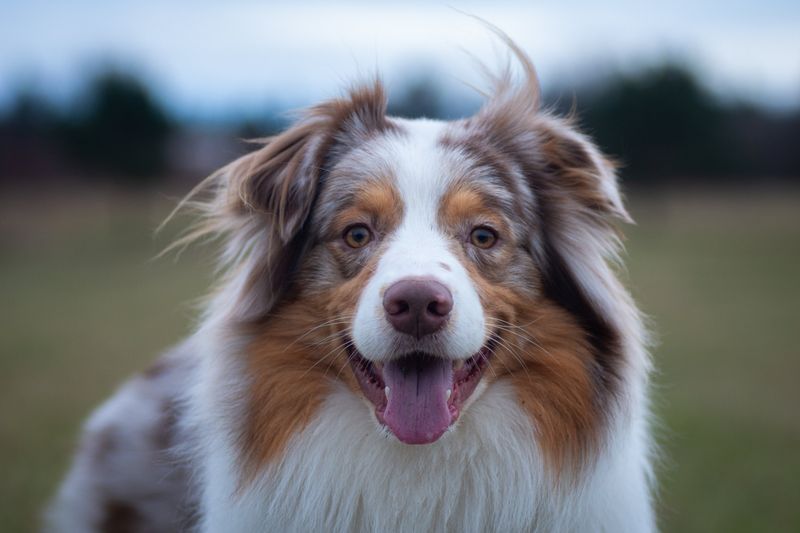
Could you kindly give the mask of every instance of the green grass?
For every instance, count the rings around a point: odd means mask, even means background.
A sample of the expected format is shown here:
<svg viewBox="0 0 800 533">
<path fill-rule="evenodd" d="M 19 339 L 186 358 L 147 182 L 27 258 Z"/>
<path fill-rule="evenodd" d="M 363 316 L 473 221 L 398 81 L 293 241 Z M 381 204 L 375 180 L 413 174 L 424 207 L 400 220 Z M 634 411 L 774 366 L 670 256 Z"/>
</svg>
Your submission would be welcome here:
<svg viewBox="0 0 800 533">
<path fill-rule="evenodd" d="M 630 202 L 640 225 L 629 229 L 629 283 L 645 311 L 653 318 L 660 342 L 654 353 L 657 366 L 655 406 L 661 420 L 659 434 L 665 455 L 660 468 L 660 520 L 664 531 L 800 531 L 800 351 L 800 191 L 776 193 L 726 193 L 656 194 Z M 189 331 L 195 313 L 190 303 L 209 286 L 209 264 L 200 251 L 187 254 L 180 260 L 149 260 L 169 239 L 152 240 L 152 231 L 169 206 L 166 201 L 115 195 L 75 196 L 41 200 L 4 198 L 0 225 L 0 369 L 0 523 L 4 532 L 34 530 L 37 514 L 65 471 L 81 420 L 125 378 Z"/>
<path fill-rule="evenodd" d="M 656 406 L 665 423 L 661 433 L 665 456 L 661 477 L 662 499 L 660 514 L 665 531 L 800 531 L 800 389 L 797 382 L 800 377 L 800 313 L 800 195 L 797 190 L 777 194 L 745 192 L 735 195 L 673 196 L 634 204 L 634 211 L 641 224 L 631 232 L 629 267 L 631 284 L 644 309 L 653 317 L 660 342 L 654 354 L 658 368 Z"/>
<path fill-rule="evenodd" d="M 166 202 L 150 205 L 141 199 L 104 197 L 88 199 L 63 198 L 63 202 L 50 201 L 44 207 L 22 199 L 14 206 L 2 206 L 8 215 L 0 229 L 0 290 L 5 304 L 0 309 L 0 500 L 0 529 L 7 532 L 34 530 L 38 513 L 66 468 L 81 421 L 125 377 L 145 364 L 187 332 L 194 314 L 191 302 L 206 289 L 208 267 L 194 255 L 176 264 L 172 259 L 150 261 L 167 240 L 154 241 L 152 232 L 165 212 Z M 44 222 L 33 217 L 46 217 Z"/>
</svg>

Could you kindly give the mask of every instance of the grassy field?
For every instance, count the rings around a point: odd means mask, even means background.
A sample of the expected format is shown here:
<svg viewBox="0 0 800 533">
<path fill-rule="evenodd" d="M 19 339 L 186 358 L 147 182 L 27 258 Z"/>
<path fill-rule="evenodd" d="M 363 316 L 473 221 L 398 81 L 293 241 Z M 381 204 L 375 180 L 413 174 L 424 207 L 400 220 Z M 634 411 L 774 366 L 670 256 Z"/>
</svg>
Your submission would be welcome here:
<svg viewBox="0 0 800 533">
<path fill-rule="evenodd" d="M 664 531 L 701 532 L 800 531 L 800 312 L 800 190 L 771 192 L 653 194 L 631 201 L 639 225 L 629 229 L 629 283 L 645 311 L 653 318 L 660 342 L 655 354 L 657 366 L 655 407 L 662 421 L 659 434 L 663 447 L 659 512 Z M 66 467 L 80 421 L 130 373 L 138 369 L 189 331 L 195 313 L 191 303 L 209 284 L 209 263 L 200 252 L 187 253 L 179 260 L 149 260 L 168 239 L 153 240 L 152 231 L 170 204 L 166 200 L 101 193 L 87 197 L 74 194 L 44 199 L 4 197 L 0 204 L 0 291 L 5 304 L 0 308 L 0 526 L 3 532 L 33 531 L 38 513 Z"/>
</svg>

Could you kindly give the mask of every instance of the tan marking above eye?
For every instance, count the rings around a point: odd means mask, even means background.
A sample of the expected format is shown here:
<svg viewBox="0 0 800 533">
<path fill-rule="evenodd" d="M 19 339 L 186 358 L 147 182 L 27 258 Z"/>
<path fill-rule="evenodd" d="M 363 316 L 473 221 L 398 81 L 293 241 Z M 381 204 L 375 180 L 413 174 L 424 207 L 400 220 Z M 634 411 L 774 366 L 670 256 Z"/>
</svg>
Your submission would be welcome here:
<svg viewBox="0 0 800 533">
<path fill-rule="evenodd" d="M 350 247 L 356 249 L 361 248 L 367 244 L 372 240 L 372 234 L 369 228 L 363 224 L 356 224 L 348 227 L 345 231 L 343 238 L 346 244 Z"/>
<path fill-rule="evenodd" d="M 470 242 L 475 246 L 482 249 L 488 249 L 494 246 L 497 241 L 497 233 L 492 229 L 486 226 L 478 226 L 473 229 L 470 234 Z"/>
</svg>

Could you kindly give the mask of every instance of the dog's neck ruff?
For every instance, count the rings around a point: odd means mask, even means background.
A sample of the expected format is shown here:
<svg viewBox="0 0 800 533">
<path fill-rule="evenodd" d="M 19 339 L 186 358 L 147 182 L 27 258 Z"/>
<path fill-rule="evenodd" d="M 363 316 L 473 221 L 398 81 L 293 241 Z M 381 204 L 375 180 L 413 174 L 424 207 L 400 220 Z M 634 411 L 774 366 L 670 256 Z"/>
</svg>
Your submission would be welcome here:
<svg viewBox="0 0 800 533">
<path fill-rule="evenodd" d="M 538 451 L 529 418 L 520 408 L 512 387 L 500 380 L 492 384 L 449 432 L 432 445 L 416 446 L 403 444 L 389 434 L 379 432 L 369 414 L 371 406 L 341 384 L 336 385 L 313 421 L 290 441 L 282 457 L 258 473 L 251 481 L 242 486 L 235 441 L 218 432 L 205 442 L 203 476 L 215 482 L 205 484 L 202 531 L 343 531 L 576 531 L 595 520 L 619 524 L 619 532 L 635 521 L 646 530 L 653 516 L 609 518 L 606 499 L 631 500 L 620 507 L 647 510 L 647 483 L 638 465 L 624 464 L 618 459 L 634 457 L 635 440 L 614 443 L 615 453 L 604 454 L 580 480 L 564 486 L 548 474 L 545 462 Z M 218 421 L 223 412 L 211 416 Z"/>
</svg>

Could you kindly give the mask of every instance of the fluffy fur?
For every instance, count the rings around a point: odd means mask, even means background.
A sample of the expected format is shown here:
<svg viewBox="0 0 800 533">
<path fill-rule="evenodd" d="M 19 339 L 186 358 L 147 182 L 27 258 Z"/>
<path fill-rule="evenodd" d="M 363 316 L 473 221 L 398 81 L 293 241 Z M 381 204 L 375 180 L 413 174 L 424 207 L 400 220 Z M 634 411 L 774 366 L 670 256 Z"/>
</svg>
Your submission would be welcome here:
<svg viewBox="0 0 800 533">
<path fill-rule="evenodd" d="M 569 531 L 654 531 L 651 495 L 651 445 L 648 428 L 646 339 L 639 313 L 611 267 L 620 248 L 615 221 L 627 221 L 613 167 L 571 121 L 540 110 L 538 85 L 531 61 L 511 42 L 506 41 L 523 67 L 524 78 L 516 83 L 508 71 L 494 78 L 493 94 L 475 117 L 451 122 L 389 118 L 380 82 L 352 90 L 347 97 L 311 107 L 290 129 L 206 179 L 191 196 L 204 213 L 200 225 L 186 240 L 216 236 L 224 239 L 224 273 L 195 335 L 126 385 L 88 420 L 76 460 L 47 515 L 51 531 Z M 423 353 L 454 366 L 480 369 L 445 393 L 452 419 L 443 436 L 424 434 L 427 444 L 409 444 L 383 420 L 391 391 L 382 389 L 385 370 L 404 357 Z M 452 292 L 453 310 L 443 330 L 422 338 L 399 334 L 387 322 L 381 303 L 386 288 L 401 279 L 434 279 Z M 341 237 L 355 225 L 368 228 L 370 241 L 356 250 Z M 491 228 L 498 240 L 485 250 L 469 241 L 475 228 Z"/>
</svg>

